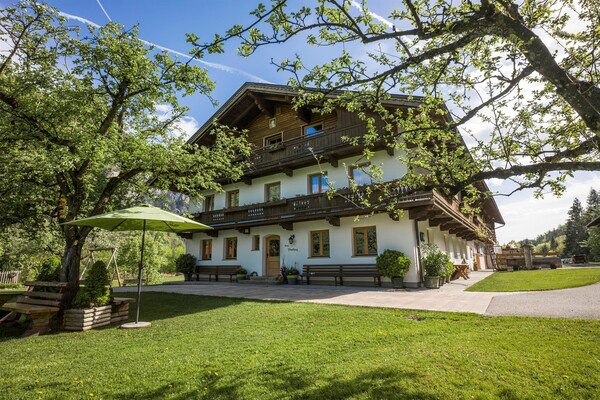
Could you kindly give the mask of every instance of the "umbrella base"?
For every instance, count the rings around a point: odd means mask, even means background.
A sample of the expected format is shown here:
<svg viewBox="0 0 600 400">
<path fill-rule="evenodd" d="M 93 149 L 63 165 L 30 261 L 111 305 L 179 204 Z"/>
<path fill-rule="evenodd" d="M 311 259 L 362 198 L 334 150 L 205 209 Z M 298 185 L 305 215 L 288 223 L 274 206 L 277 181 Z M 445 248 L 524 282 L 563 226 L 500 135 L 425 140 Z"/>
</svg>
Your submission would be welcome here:
<svg viewBox="0 0 600 400">
<path fill-rule="evenodd" d="M 142 321 L 135 323 L 136 322 L 132 322 L 126 323 L 121 325 L 120 328 L 127 329 L 131 329 L 146 328 L 151 326 L 151 323 L 149 322 L 141 322 Z"/>
</svg>

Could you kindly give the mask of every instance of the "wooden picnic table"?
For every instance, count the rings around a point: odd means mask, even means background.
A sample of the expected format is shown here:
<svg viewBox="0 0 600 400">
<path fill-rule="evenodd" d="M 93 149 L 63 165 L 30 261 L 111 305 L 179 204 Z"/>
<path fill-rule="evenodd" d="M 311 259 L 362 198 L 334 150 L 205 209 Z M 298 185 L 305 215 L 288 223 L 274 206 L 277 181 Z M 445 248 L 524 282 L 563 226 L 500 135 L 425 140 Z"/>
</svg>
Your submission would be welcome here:
<svg viewBox="0 0 600 400">
<path fill-rule="evenodd" d="M 470 273 L 470 269 L 468 264 L 455 264 L 455 270 L 451 278 L 452 279 L 456 279 L 461 276 L 464 280 L 470 279 L 469 274 Z"/>
</svg>

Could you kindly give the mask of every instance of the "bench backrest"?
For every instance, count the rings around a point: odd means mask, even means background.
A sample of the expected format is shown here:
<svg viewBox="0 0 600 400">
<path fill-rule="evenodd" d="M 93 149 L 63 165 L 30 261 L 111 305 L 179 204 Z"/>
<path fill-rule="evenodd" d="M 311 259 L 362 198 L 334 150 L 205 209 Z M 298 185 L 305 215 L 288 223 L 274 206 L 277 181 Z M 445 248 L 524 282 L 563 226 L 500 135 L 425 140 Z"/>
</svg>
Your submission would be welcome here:
<svg viewBox="0 0 600 400">
<path fill-rule="evenodd" d="M 237 273 L 237 270 L 241 267 L 238 265 L 219 265 L 215 266 L 197 266 L 197 273 L 202 274 L 214 274 L 233 275 Z"/>
<path fill-rule="evenodd" d="M 324 274 L 335 273 L 343 275 L 348 274 L 359 274 L 379 276 L 379 272 L 375 264 L 326 264 L 316 265 L 312 264 L 310 265 L 304 265 L 303 268 L 305 274 Z"/>
<path fill-rule="evenodd" d="M 64 292 L 68 284 L 64 282 L 55 282 L 34 281 L 30 282 L 26 282 L 24 285 L 30 288 L 18 298 L 17 303 L 55 307 L 60 307 L 65 294 Z"/>
</svg>

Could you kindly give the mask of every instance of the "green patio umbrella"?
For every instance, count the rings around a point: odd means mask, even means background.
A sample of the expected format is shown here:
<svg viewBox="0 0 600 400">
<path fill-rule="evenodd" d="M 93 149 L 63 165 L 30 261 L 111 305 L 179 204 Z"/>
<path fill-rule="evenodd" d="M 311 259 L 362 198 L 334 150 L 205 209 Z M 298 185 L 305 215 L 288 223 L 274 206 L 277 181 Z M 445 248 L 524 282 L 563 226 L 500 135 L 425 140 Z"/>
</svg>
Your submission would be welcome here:
<svg viewBox="0 0 600 400">
<path fill-rule="evenodd" d="M 195 231 L 199 230 L 212 229 L 211 227 L 149 205 L 143 205 L 76 220 L 64 224 L 67 225 L 72 225 L 96 227 L 112 231 L 142 231 L 141 258 L 138 271 L 137 306 L 135 323 L 124 324 L 123 327 L 129 328 L 150 326 L 150 323 L 139 321 L 139 316 L 141 292 L 142 268 L 143 270 L 145 234 L 146 230 L 154 231 L 175 232 L 173 233 Z"/>
</svg>

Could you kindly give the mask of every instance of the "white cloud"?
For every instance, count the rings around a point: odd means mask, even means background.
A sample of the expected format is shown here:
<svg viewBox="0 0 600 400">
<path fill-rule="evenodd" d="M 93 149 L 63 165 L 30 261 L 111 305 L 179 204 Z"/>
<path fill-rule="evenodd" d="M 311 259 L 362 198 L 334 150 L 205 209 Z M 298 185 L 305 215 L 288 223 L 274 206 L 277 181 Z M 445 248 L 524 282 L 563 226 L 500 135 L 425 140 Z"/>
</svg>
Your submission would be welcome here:
<svg viewBox="0 0 600 400">
<path fill-rule="evenodd" d="M 187 116 L 182 118 L 176 123 L 177 127 L 183 131 L 185 135 L 186 140 L 188 139 L 199 129 L 200 125 L 196 119 L 190 116 Z"/>
<path fill-rule="evenodd" d="M 368 14 L 375 19 L 393 29 L 394 25 L 392 22 L 376 13 L 369 11 Z M 361 4 L 356 1 L 353 0 L 350 2 L 352 6 L 361 11 L 364 11 L 361 5 Z"/>
<path fill-rule="evenodd" d="M 145 44 L 191 60 L 206 66 L 207 67 L 220 70 L 228 73 L 246 76 L 251 79 L 263 83 L 270 83 L 270 82 L 260 77 L 237 68 L 218 63 L 210 62 L 193 58 L 189 55 L 142 39 L 139 39 Z M 62 12 L 58 13 L 68 19 L 77 21 L 98 28 L 100 25 L 82 17 L 77 16 Z"/>
</svg>

